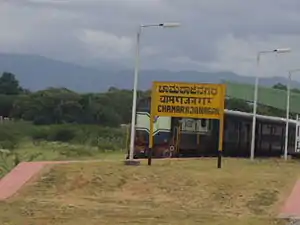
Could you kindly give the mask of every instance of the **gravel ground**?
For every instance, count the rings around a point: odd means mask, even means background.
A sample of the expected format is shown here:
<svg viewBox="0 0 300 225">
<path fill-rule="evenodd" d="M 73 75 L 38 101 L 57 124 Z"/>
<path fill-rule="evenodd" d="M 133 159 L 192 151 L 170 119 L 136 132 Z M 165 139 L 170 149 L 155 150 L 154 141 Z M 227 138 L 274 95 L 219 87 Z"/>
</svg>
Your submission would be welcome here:
<svg viewBox="0 0 300 225">
<path fill-rule="evenodd" d="M 298 220 L 292 220 L 286 225 L 300 225 L 300 220 L 296 219 Z"/>
</svg>

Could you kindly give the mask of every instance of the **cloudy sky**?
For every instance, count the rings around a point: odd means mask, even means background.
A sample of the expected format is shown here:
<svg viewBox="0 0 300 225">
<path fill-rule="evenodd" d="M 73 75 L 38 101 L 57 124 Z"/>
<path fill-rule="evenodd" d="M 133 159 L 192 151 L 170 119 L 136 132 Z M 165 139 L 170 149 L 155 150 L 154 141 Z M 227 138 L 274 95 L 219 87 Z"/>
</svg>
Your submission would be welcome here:
<svg viewBox="0 0 300 225">
<path fill-rule="evenodd" d="M 100 62 L 107 62 L 120 64 L 132 68 L 134 63 L 135 35 L 138 25 L 167 22 L 181 22 L 182 27 L 173 29 L 149 28 L 143 30 L 141 60 L 143 68 L 161 68 L 173 70 L 225 71 L 231 71 L 244 75 L 252 75 L 257 71 L 255 61 L 257 51 L 285 47 L 292 47 L 292 53 L 276 55 L 263 55 L 261 63 L 263 76 L 285 76 L 288 69 L 300 68 L 300 0 L 294 0 L 0 0 L 0 24 L 1 28 L 0 41 L 0 52 L 37 54 L 56 59 L 74 62 L 85 65 L 94 65 Z"/>
</svg>

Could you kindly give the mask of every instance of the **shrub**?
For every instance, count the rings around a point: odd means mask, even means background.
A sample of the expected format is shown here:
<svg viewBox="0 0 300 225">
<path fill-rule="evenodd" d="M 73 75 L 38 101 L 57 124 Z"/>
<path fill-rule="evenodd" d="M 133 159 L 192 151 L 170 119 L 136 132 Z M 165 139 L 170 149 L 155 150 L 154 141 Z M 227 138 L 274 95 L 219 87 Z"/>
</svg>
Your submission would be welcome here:
<svg viewBox="0 0 300 225">
<path fill-rule="evenodd" d="M 72 157 L 87 156 L 91 156 L 95 153 L 92 150 L 85 147 L 77 146 L 67 146 L 58 152 L 62 155 L 68 158 Z"/>
<path fill-rule="evenodd" d="M 14 127 L 13 124 L 0 124 L 0 148 L 5 149 L 13 150 L 14 149 L 17 147 L 22 137 L 22 135 L 19 130 Z"/>
<path fill-rule="evenodd" d="M 45 127 L 37 127 L 37 128 L 33 130 L 31 134 L 30 134 L 32 139 L 35 141 L 44 140 L 48 140 L 49 133 L 49 129 L 48 129 Z"/>
<path fill-rule="evenodd" d="M 72 158 L 76 158 L 79 156 L 91 156 L 97 153 L 97 149 L 90 147 L 86 146 L 74 145 L 66 143 L 54 142 L 51 143 L 52 150 L 59 153 L 59 155 L 69 159 Z"/>
<path fill-rule="evenodd" d="M 125 148 L 126 138 L 126 129 L 117 128 L 103 127 L 95 125 L 88 125 L 66 124 L 56 125 L 34 126 L 30 134 L 33 141 L 38 141 L 42 140 L 56 142 L 63 142 L 71 144 L 75 144 L 91 146 L 97 147 L 100 150 L 119 150 Z"/>
<path fill-rule="evenodd" d="M 56 125 L 58 126 L 53 126 L 50 130 L 50 132 L 47 139 L 49 141 L 69 142 L 70 142 L 75 138 L 76 134 L 76 132 L 74 128 L 72 127 L 62 126 Z"/>
<path fill-rule="evenodd" d="M 76 135 L 76 131 L 74 128 L 74 127 L 66 125 L 50 125 L 48 126 L 36 126 L 34 130 L 31 134 L 31 138 L 35 141 L 41 140 L 59 142 L 71 142 L 74 138 Z"/>
</svg>

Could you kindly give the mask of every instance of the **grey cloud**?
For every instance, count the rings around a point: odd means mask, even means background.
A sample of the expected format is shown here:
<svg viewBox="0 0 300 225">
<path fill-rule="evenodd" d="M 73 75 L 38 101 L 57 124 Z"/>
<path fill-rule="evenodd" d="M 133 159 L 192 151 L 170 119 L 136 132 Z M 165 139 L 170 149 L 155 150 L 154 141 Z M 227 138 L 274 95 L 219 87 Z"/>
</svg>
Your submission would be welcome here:
<svg viewBox="0 0 300 225">
<path fill-rule="evenodd" d="M 20 4 L 6 4 L 0 9 L 1 17 L 0 23 L 3 30 L 4 35 L 0 35 L 0 43 L 1 49 L 7 52 L 17 52 L 35 54 L 41 54 L 46 56 L 55 57 L 72 60 L 77 55 L 85 51 L 82 47 L 80 42 L 74 37 L 76 30 L 70 25 L 77 16 L 71 13 L 61 13 L 58 11 L 54 11 L 50 12 L 46 9 L 40 9 L 36 11 L 26 5 Z M 15 37 L 11 39 L 5 38 L 6 34 L 9 38 L 9 35 Z"/>
<path fill-rule="evenodd" d="M 203 1 L 195 0 L 70 0 L 16 0 L 12 2 L 7 2 L 5 6 L 6 13 L 0 15 L 0 21 L 10 20 L 10 27 L 6 26 L 7 32 L 7 39 L 0 38 L 0 46 L 6 46 L 5 51 L 21 51 L 37 53 L 66 60 L 84 63 L 100 60 L 110 60 L 132 66 L 133 62 L 135 33 L 139 23 L 159 23 L 165 21 L 180 21 L 183 27 L 168 30 L 151 28 L 143 30 L 142 43 L 144 50 L 142 61 L 144 67 L 149 68 L 154 67 L 184 69 L 190 68 L 197 69 L 215 68 L 220 69 L 234 69 L 235 63 L 228 63 L 226 57 L 232 57 L 235 61 L 244 56 L 237 57 L 220 50 L 228 43 L 227 38 L 230 34 L 236 42 L 236 48 L 240 47 L 240 40 L 243 46 L 248 45 L 254 48 L 260 48 L 259 42 L 276 46 L 285 42 L 275 38 L 279 36 L 300 36 L 300 0 L 283 1 L 279 0 L 253 0 L 249 1 L 243 0 L 207 0 Z M 80 38 L 86 30 L 94 31 L 112 38 L 110 44 L 123 49 L 122 56 L 105 59 L 105 46 L 93 42 L 87 43 Z M 244 66 L 236 71 L 249 73 L 251 65 L 241 61 Z M 20 37 L 10 40 L 9 35 L 16 35 Z M 94 52 L 90 51 L 95 43 Z M 118 40 L 123 45 L 117 45 Z M 292 43 L 296 49 L 297 43 Z M 104 48 L 99 50 L 97 55 L 97 48 Z M 231 51 L 227 47 L 225 51 Z M 4 22 L 0 22 L 4 27 Z M 114 54 L 118 54 L 117 49 Z M 109 41 L 106 37 L 105 41 Z"/>
</svg>

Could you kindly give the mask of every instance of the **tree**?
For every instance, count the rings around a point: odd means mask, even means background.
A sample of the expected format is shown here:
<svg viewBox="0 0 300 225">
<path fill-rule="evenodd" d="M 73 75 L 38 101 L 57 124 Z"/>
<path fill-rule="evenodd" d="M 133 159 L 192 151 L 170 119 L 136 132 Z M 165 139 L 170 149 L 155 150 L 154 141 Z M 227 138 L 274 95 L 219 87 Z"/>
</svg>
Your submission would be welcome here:
<svg viewBox="0 0 300 225">
<path fill-rule="evenodd" d="M 0 116 L 6 117 L 10 117 L 11 115 L 12 110 L 14 105 L 14 103 L 17 98 L 17 96 L 12 95 L 8 95 L 0 94 Z"/>
<path fill-rule="evenodd" d="M 11 95 L 17 95 L 23 92 L 22 88 L 19 85 L 19 81 L 16 79 L 14 74 L 6 72 L 4 72 L 0 78 L 0 94 Z"/>
<path fill-rule="evenodd" d="M 226 109 L 234 110 L 239 111 L 246 112 L 250 112 L 252 111 L 252 107 L 246 102 L 243 100 L 237 99 L 231 98 L 233 99 L 228 99 L 226 100 L 225 105 Z"/>
<path fill-rule="evenodd" d="M 287 90 L 287 86 L 280 83 L 275 84 L 272 88 L 282 90 Z M 291 88 L 291 92 L 298 93 L 300 93 L 300 90 L 296 88 Z"/>
<path fill-rule="evenodd" d="M 59 89 L 55 88 L 50 88 L 45 90 L 36 92 L 29 95 L 22 96 L 15 102 L 12 115 L 15 117 L 20 118 L 27 120 L 33 121 L 37 124 L 47 124 L 70 123 L 77 122 L 78 119 L 81 118 L 82 112 L 82 108 L 79 101 L 81 97 L 80 95 L 67 89 L 63 88 Z"/>
<path fill-rule="evenodd" d="M 36 124 L 61 124 L 66 123 L 89 124 L 95 124 L 114 127 L 131 122 L 132 96 L 132 90 L 119 89 L 115 87 L 110 87 L 108 91 L 103 93 L 88 93 L 82 94 L 63 88 L 49 88 L 41 91 L 31 92 L 22 88 L 19 83 L 14 74 L 6 72 L 0 77 L 0 116 L 10 117 L 31 121 Z M 246 112 L 252 112 L 252 105 L 242 99 L 226 99 L 226 108 Z M 284 116 L 284 111 L 266 106 L 258 105 L 257 112 L 260 114 L 278 116 Z M 139 90 L 137 94 L 139 100 L 151 96 L 151 90 L 143 91 Z M 279 83 L 272 87 L 276 89 L 286 90 L 286 86 Z M 300 92 L 299 88 L 292 91 Z"/>
<path fill-rule="evenodd" d="M 280 83 L 278 83 L 272 86 L 274 87 L 271 88 L 282 90 L 287 90 L 287 86 Z"/>
</svg>

